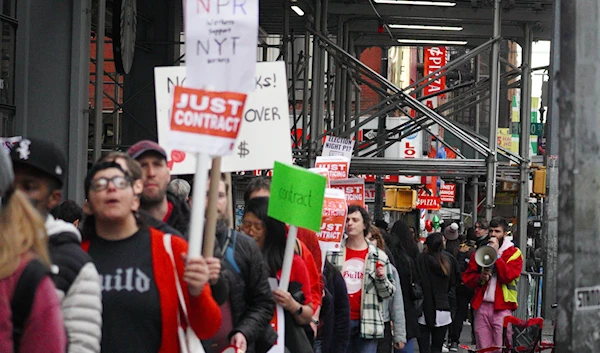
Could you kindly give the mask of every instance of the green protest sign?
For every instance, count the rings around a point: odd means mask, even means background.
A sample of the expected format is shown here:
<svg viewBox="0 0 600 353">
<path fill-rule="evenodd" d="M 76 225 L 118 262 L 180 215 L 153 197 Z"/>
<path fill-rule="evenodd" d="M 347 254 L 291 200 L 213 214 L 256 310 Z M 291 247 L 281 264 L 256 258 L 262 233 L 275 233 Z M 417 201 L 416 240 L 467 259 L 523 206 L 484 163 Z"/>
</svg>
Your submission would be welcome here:
<svg viewBox="0 0 600 353">
<path fill-rule="evenodd" d="M 320 230 L 322 217 L 322 211 L 324 200 L 324 193 L 326 185 L 326 178 L 323 176 L 299 167 L 275 162 L 272 179 L 268 210 L 268 216 L 292 225 L 313 230 L 318 232 Z"/>
</svg>

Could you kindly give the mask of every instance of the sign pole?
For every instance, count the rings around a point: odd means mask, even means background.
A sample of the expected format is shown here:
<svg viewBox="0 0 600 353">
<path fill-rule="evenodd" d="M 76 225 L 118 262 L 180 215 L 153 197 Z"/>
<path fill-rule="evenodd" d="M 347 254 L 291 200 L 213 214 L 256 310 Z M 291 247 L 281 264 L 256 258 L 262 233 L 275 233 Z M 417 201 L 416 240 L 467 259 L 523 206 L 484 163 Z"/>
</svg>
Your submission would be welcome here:
<svg viewBox="0 0 600 353">
<path fill-rule="evenodd" d="M 206 211 L 206 224 L 203 248 L 203 257 L 212 257 L 214 253 L 216 230 L 216 225 L 218 216 L 217 207 L 217 203 L 219 195 L 219 187 L 221 171 L 221 157 L 217 157 L 212 160 L 212 167 L 210 173 L 210 185 L 208 197 L 208 203 Z"/>
<path fill-rule="evenodd" d="M 197 166 L 194 178 L 193 201 L 191 213 L 191 221 L 189 239 L 188 257 L 199 257 L 201 252 L 200 249 L 202 245 L 203 239 L 205 217 L 204 213 L 205 213 L 208 172 L 207 166 L 210 161 L 210 156 L 205 153 L 197 153 Z"/>
<path fill-rule="evenodd" d="M 290 278 L 295 246 L 297 237 L 297 233 L 298 227 L 291 225 L 289 229 L 286 245 L 285 249 L 281 276 L 279 284 L 279 289 L 284 291 L 288 290 Z"/>
</svg>

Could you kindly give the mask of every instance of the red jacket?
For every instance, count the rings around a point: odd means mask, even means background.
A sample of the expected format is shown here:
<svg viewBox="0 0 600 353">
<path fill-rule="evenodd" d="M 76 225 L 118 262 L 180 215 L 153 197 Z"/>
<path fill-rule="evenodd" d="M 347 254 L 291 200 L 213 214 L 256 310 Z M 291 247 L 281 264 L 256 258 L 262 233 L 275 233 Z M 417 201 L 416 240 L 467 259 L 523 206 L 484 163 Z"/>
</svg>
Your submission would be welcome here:
<svg viewBox="0 0 600 353">
<path fill-rule="evenodd" d="M 519 250 L 515 247 L 510 245 L 495 262 L 497 280 L 495 292 L 494 310 L 516 310 L 518 305 L 512 302 L 505 302 L 501 284 L 507 284 L 520 277 L 523 266 L 523 258 L 521 256 L 509 262 L 507 261 Z M 475 290 L 471 303 L 473 309 L 478 310 L 483 300 L 489 281 L 481 286 L 480 279 L 481 269 L 477 264 L 475 260 L 475 251 L 471 256 L 468 266 L 462 276 L 463 281 L 465 285 Z"/>
<path fill-rule="evenodd" d="M 152 260 L 154 275 L 160 298 L 162 330 L 162 341 L 159 353 L 179 353 L 180 350 L 177 331 L 178 299 L 171 262 L 163 244 L 163 232 L 150 227 Z M 199 339 L 207 339 L 213 337 L 220 327 L 222 318 L 220 308 L 213 298 L 208 283 L 197 298 L 190 298 L 186 282 L 183 280 L 184 264 L 180 254 L 188 252 L 188 245 L 186 241 L 177 237 L 171 237 L 172 247 L 180 282 L 182 287 L 190 318 L 191 325 Z M 83 241 L 82 246 L 87 253 L 90 245 L 89 241 Z"/>
</svg>

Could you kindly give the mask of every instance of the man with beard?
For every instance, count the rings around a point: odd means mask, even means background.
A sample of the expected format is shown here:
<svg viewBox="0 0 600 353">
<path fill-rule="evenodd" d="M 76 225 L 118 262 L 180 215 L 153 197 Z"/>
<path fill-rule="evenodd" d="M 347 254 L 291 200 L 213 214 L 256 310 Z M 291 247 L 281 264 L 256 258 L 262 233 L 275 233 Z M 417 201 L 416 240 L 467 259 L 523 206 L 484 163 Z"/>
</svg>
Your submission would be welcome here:
<svg viewBox="0 0 600 353">
<path fill-rule="evenodd" d="M 167 191 L 168 185 L 170 181 L 170 173 L 167 163 L 167 155 L 164 149 L 154 142 L 147 140 L 143 140 L 130 147 L 127 152 L 131 157 L 139 162 L 143 171 L 143 190 L 140 196 L 140 209 L 146 211 L 153 217 L 168 224 L 180 232 L 187 240 L 190 220 L 190 210 L 186 203 Z"/>
<path fill-rule="evenodd" d="M 229 290 L 227 298 L 221 305 L 221 310 L 223 319 L 221 327 L 214 337 L 203 343 L 207 352 L 221 352 L 226 346 L 233 344 L 242 352 L 267 352 L 277 339 L 277 335 L 270 324 L 275 308 L 275 304 L 267 278 L 267 273 L 263 261 L 261 252 L 255 240 L 250 237 L 229 228 L 227 186 L 224 175 L 222 173 L 218 186 L 216 241 L 216 256 L 223 258 L 218 282 L 210 282 L 215 286 L 227 286 Z M 219 273 L 216 269 L 210 269 L 211 278 L 219 277 Z"/>
<path fill-rule="evenodd" d="M 518 308 L 517 297 L 517 286 L 523 266 L 523 260 L 521 252 L 506 236 L 508 231 L 508 223 L 502 217 L 496 217 L 489 222 L 489 241 L 488 245 L 496 251 L 498 257 L 491 271 L 478 266 L 475 260 L 475 253 L 472 254 L 467 270 L 462 275 L 464 284 L 475 291 L 471 304 L 475 313 L 475 330 L 477 349 L 487 348 L 493 346 L 502 346 L 503 322 L 505 317 L 509 315 Z"/>
</svg>

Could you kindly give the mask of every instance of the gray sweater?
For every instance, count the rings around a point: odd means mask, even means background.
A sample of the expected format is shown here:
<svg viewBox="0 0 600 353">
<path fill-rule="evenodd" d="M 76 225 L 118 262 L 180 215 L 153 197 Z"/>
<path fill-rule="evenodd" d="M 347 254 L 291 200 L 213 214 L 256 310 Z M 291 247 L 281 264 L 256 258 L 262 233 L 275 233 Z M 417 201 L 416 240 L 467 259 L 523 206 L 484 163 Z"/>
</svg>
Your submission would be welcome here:
<svg viewBox="0 0 600 353">
<path fill-rule="evenodd" d="M 402 342 L 406 344 L 406 334 L 405 317 L 403 299 L 400 281 L 397 269 L 393 266 L 391 266 L 392 270 L 392 274 L 396 285 L 396 290 L 393 296 L 383 300 L 382 311 L 382 315 L 384 322 L 392 321 L 393 325 L 393 339 L 394 343 Z"/>
</svg>

